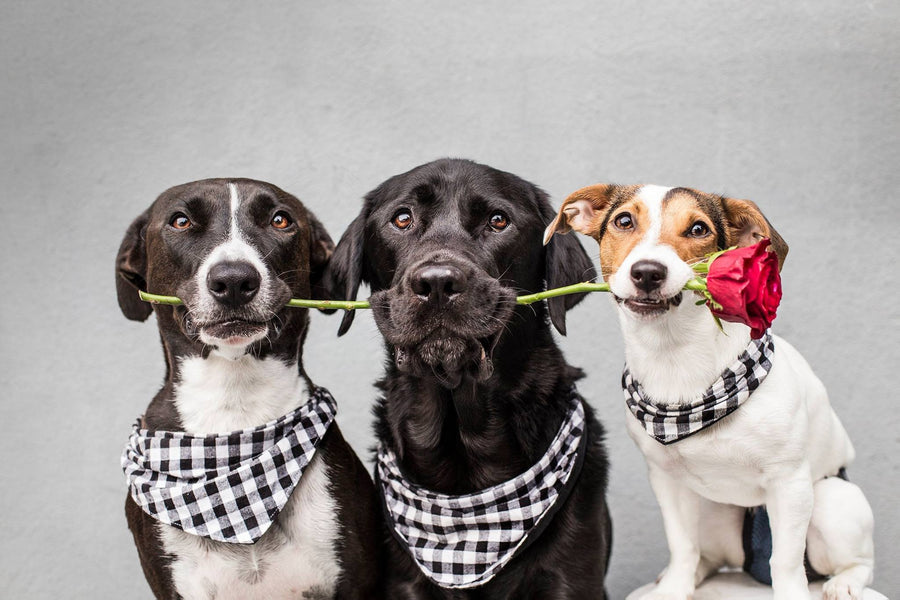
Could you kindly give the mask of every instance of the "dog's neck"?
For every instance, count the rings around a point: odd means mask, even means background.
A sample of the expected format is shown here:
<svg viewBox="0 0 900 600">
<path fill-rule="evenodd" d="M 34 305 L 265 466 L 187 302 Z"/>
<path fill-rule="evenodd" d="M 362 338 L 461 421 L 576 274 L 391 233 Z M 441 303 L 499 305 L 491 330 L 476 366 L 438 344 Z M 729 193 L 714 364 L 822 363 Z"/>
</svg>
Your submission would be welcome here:
<svg viewBox="0 0 900 600">
<path fill-rule="evenodd" d="M 398 456 L 404 470 L 414 482 L 437 492 L 455 494 L 471 493 L 505 481 L 526 470 L 543 455 L 560 426 L 568 405 L 566 392 L 581 373 L 566 364 L 547 327 L 542 323 L 529 335 L 523 335 L 522 326 L 504 335 L 494 353 L 494 375 L 482 382 L 466 376 L 459 386 L 451 390 L 442 386 L 436 377 L 419 377 L 400 373 L 391 362 L 386 378 L 380 383 L 385 394 L 377 411 L 379 436 Z"/>
<path fill-rule="evenodd" d="M 630 371 L 653 401 L 668 406 L 674 406 L 697 399 L 746 348 L 750 340 L 750 329 L 744 325 L 727 322 L 722 323 L 724 331 L 720 330 L 706 307 L 694 305 L 693 298 L 687 298 L 680 306 L 669 309 L 669 313 L 653 321 L 639 321 L 627 314 L 621 306 L 617 307 L 624 340 L 626 359 Z"/>
<path fill-rule="evenodd" d="M 246 354 L 237 359 L 221 356 L 213 350 L 207 357 L 195 356 L 184 357 L 180 361 L 180 380 L 174 387 L 173 402 L 180 416 L 184 430 L 194 434 L 221 433 L 255 427 L 284 415 L 303 403 L 309 395 L 305 380 L 301 377 L 297 363 L 285 362 L 273 355 L 262 359 Z"/>
<path fill-rule="evenodd" d="M 223 433 L 259 426 L 286 414 L 307 400 L 310 383 L 303 370 L 300 360 L 302 335 L 293 333 L 262 352 L 235 353 L 221 352 L 188 339 L 170 327 L 161 327 L 167 370 L 165 383 L 146 411 L 144 418 L 147 427 L 198 434 Z"/>
</svg>

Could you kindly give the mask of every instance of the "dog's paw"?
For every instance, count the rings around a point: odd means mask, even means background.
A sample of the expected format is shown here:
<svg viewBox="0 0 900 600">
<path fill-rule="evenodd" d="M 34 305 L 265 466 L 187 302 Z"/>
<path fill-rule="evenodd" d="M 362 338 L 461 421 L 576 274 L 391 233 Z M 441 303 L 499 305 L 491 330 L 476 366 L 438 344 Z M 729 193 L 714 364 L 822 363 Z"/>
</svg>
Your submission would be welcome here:
<svg viewBox="0 0 900 600">
<path fill-rule="evenodd" d="M 788 588 L 787 586 L 782 586 L 779 588 L 773 588 L 773 600 L 811 600 L 812 597 L 807 586 L 805 585 L 801 585 Z"/>
<path fill-rule="evenodd" d="M 863 595 L 863 587 L 854 581 L 850 581 L 838 575 L 826 581 L 823 587 L 823 600 L 860 600 Z"/>
</svg>

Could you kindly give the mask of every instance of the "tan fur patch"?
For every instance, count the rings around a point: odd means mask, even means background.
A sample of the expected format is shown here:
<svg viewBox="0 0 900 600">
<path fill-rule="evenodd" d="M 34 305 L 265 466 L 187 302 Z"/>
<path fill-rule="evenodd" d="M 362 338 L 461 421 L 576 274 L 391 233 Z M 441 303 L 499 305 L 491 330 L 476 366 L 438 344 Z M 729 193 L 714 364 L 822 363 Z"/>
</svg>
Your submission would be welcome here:
<svg viewBox="0 0 900 600">
<path fill-rule="evenodd" d="M 610 215 L 604 235 L 599 239 L 601 268 L 604 278 L 616 272 L 622 263 L 634 247 L 639 244 L 651 226 L 649 210 L 642 200 L 635 198 L 631 198 L 616 208 Z M 626 213 L 632 216 L 633 228 L 626 230 L 621 230 L 615 225 L 616 218 Z M 599 229 L 593 234 L 596 240 L 599 235 Z"/>
<path fill-rule="evenodd" d="M 687 193 L 677 193 L 667 198 L 662 208 L 662 225 L 660 235 L 660 243 L 671 246 L 683 261 L 691 263 L 701 259 L 707 254 L 716 251 L 717 242 L 716 237 L 715 222 L 711 215 L 707 214 L 695 197 Z M 709 232 L 705 237 L 697 238 L 686 235 L 694 224 L 699 222 L 703 223 Z"/>
</svg>

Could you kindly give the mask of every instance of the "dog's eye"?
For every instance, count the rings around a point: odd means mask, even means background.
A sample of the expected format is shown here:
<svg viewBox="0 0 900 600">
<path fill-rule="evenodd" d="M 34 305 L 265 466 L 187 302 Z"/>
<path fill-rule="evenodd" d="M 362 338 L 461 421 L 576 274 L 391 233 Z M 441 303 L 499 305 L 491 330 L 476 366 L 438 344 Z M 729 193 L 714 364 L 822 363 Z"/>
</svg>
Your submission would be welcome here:
<svg viewBox="0 0 900 600">
<path fill-rule="evenodd" d="M 175 229 L 180 230 L 184 230 L 189 228 L 193 225 L 189 218 L 185 215 L 181 213 L 177 213 L 169 220 L 169 225 Z"/>
<path fill-rule="evenodd" d="M 507 215 L 501 212 L 496 212 L 489 218 L 489 225 L 493 230 L 498 232 L 503 230 L 507 228 L 510 221 Z"/>
<path fill-rule="evenodd" d="M 618 229 L 623 230 L 629 230 L 633 229 L 634 225 L 632 216 L 628 212 L 619 214 L 614 220 L 614 224 Z"/>
<path fill-rule="evenodd" d="M 709 227 L 702 221 L 698 221 L 692 225 L 689 231 L 689 234 L 691 237 L 700 238 L 704 237 L 710 233 Z"/>
<path fill-rule="evenodd" d="M 278 211 L 273 217 L 271 221 L 272 226 L 277 229 L 286 229 L 293 223 L 289 215 L 283 211 Z"/>
<path fill-rule="evenodd" d="M 392 218 L 392 224 L 399 229 L 404 230 L 408 228 L 412 223 L 412 216 L 408 210 L 409 209 L 401 209 L 396 212 Z"/>
</svg>

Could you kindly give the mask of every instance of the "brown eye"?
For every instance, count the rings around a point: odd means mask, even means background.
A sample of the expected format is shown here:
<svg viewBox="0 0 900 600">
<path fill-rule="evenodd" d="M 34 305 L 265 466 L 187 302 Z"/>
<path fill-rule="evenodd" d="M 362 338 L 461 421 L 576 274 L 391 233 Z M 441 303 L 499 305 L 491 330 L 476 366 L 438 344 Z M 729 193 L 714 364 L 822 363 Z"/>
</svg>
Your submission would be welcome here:
<svg viewBox="0 0 900 600">
<path fill-rule="evenodd" d="M 188 217 L 181 213 L 176 213 L 170 220 L 169 225 L 175 229 L 180 230 L 184 230 L 190 228 L 192 225 L 192 223 Z"/>
<path fill-rule="evenodd" d="M 503 230 L 507 228 L 510 222 L 508 216 L 501 212 L 496 212 L 490 217 L 489 222 L 490 226 L 493 230 L 498 232 Z"/>
<path fill-rule="evenodd" d="M 396 212 L 392 218 L 392 224 L 400 230 L 404 230 L 408 228 L 412 223 L 412 217 L 408 209 L 401 209 Z"/>
<path fill-rule="evenodd" d="M 290 217 L 284 211 L 278 211 L 273 217 L 271 221 L 272 226 L 277 229 L 285 229 L 289 227 L 292 223 Z"/>
<path fill-rule="evenodd" d="M 704 237 L 710 233 L 709 227 L 702 221 L 698 221 L 692 225 L 689 231 L 689 236 L 691 237 L 700 238 Z"/>
<path fill-rule="evenodd" d="M 618 229 L 623 230 L 629 230 L 633 229 L 634 225 L 632 216 L 626 212 L 618 215 L 614 220 L 614 224 Z"/>
</svg>

